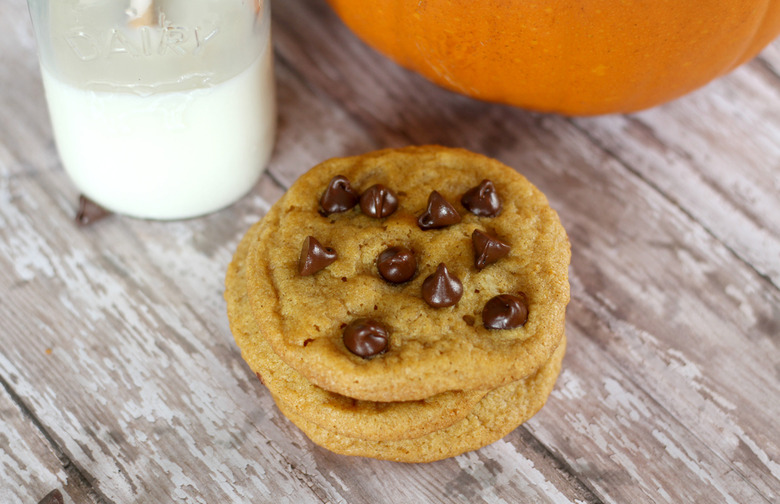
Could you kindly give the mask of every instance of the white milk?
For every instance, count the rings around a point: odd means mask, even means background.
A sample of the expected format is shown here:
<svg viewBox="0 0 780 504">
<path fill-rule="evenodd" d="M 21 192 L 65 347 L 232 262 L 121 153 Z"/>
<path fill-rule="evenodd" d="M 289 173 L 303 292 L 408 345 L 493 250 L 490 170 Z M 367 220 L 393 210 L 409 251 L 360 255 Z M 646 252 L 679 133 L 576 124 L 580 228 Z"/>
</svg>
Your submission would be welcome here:
<svg viewBox="0 0 780 504">
<path fill-rule="evenodd" d="M 66 64 L 53 65 L 55 72 L 42 63 L 42 75 L 56 142 L 64 168 L 76 186 L 83 194 L 108 210 L 140 218 L 175 219 L 203 215 L 231 204 L 250 190 L 264 170 L 274 143 L 276 119 L 272 53 L 269 33 L 263 52 L 237 73 L 218 67 L 227 64 L 217 51 L 218 46 L 201 45 L 206 37 L 182 39 L 199 46 L 151 46 L 148 41 L 174 32 L 144 29 L 119 33 L 115 30 L 107 36 L 78 33 L 68 57 L 75 55 L 87 63 L 95 63 L 96 72 L 107 72 L 108 76 L 137 71 L 160 75 L 179 64 L 179 53 L 203 51 L 204 56 L 216 59 L 212 66 L 228 77 L 197 84 L 201 74 L 184 69 L 180 80 L 150 88 L 134 89 L 129 86 L 104 86 L 98 78 L 78 70 L 81 64 L 71 64 L 64 55 L 55 59 Z M 227 37 L 232 31 L 221 29 L 215 43 L 235 43 Z M 237 55 L 241 58 L 258 50 L 247 47 Z M 104 46 L 87 46 L 83 43 L 95 41 L 106 41 Z M 195 85 L 188 84 L 186 79 L 194 79 Z"/>
<path fill-rule="evenodd" d="M 98 204 L 116 212 L 141 218 L 172 219 L 191 217 L 215 211 L 232 203 L 249 191 L 261 174 L 270 156 L 275 134 L 275 103 L 270 51 L 265 51 L 261 58 L 244 72 L 213 87 L 140 96 L 130 93 L 117 93 L 80 89 L 56 79 L 45 68 L 42 73 L 55 137 L 62 163 L 77 188 Z"/>
</svg>

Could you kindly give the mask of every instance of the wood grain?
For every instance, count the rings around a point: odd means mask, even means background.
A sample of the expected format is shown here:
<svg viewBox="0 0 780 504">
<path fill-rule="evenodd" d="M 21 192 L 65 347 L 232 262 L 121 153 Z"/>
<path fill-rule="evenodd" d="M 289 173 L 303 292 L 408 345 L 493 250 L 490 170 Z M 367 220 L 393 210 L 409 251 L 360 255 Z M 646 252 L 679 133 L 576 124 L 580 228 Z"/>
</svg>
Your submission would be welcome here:
<svg viewBox="0 0 780 504">
<path fill-rule="evenodd" d="M 0 2 L 0 384 L 0 502 L 34 503 L 55 487 L 63 490 L 67 502 L 353 502 L 553 502 L 557 503 L 692 502 L 779 502 L 780 486 L 780 219 L 780 41 L 739 70 L 679 100 L 641 113 L 573 119 L 478 102 L 441 89 L 395 65 L 357 40 L 320 0 L 274 2 L 274 35 L 279 107 L 279 139 L 267 173 L 249 196 L 230 208 L 206 217 L 177 222 L 149 222 L 113 216 L 84 229 L 73 225 L 78 195 L 61 169 L 51 134 L 24 1 Z M 540 414 L 504 439 L 482 450 L 433 464 L 407 465 L 338 456 L 314 446 L 277 411 L 269 395 L 242 361 L 227 326 L 222 291 L 223 274 L 238 240 L 300 174 L 322 159 L 391 146 L 429 143 L 466 147 L 497 158 L 519 170 L 547 194 L 573 241 L 572 296 L 567 322 L 569 349 L 557 388 Z"/>
<path fill-rule="evenodd" d="M 0 392 L 0 415 L 4 421 L 0 425 L 0 445 L 3 449 L 0 453 L 0 473 L 3 477 L 3 484 L 0 488 L 0 502 L 9 503 L 18 501 L 27 502 L 38 502 L 50 491 L 56 489 L 76 502 L 90 503 L 97 502 L 97 498 L 80 472 L 48 436 L 46 427 L 31 419 L 28 412 L 20 408 L 23 404 L 23 400 L 9 391 L 4 382 L 4 388 Z"/>
</svg>

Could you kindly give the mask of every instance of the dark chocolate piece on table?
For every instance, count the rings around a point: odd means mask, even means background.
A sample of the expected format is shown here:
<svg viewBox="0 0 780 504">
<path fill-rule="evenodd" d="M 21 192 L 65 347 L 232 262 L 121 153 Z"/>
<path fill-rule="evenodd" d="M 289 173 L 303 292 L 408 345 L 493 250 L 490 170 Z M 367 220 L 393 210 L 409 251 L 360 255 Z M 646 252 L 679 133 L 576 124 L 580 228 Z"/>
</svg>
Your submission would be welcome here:
<svg viewBox="0 0 780 504">
<path fill-rule="evenodd" d="M 75 220 L 79 226 L 87 226 L 112 214 L 111 212 L 105 209 L 90 199 L 83 195 L 79 195 L 79 206 Z"/>
</svg>

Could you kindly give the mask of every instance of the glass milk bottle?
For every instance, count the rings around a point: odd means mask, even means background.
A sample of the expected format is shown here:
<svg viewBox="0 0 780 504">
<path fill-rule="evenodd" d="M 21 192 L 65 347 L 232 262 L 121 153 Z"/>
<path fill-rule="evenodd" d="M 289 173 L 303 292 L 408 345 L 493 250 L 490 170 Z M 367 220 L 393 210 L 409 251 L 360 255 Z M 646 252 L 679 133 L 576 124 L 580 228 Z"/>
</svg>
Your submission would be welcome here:
<svg viewBox="0 0 780 504">
<path fill-rule="evenodd" d="M 274 142 L 276 121 L 269 0 L 27 0 L 39 46 L 40 64 L 55 139 L 63 166 L 77 188 L 90 199 L 109 210 L 135 217 L 157 219 L 178 219 L 202 215 L 230 205 L 251 189 L 268 163 Z"/>
</svg>

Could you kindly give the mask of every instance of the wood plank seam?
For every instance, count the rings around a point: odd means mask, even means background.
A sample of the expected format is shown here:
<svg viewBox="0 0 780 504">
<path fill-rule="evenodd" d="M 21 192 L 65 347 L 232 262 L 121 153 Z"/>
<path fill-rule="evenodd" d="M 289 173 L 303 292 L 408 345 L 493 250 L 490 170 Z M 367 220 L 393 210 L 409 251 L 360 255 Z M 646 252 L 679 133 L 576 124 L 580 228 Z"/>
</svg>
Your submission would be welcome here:
<svg viewBox="0 0 780 504">
<path fill-rule="evenodd" d="M 286 187 L 284 183 L 281 181 L 279 179 L 276 175 L 272 170 L 268 169 L 265 173 L 266 175 L 276 186 L 284 191 L 287 191 L 288 187 Z"/>
<path fill-rule="evenodd" d="M 283 64 L 288 72 L 294 75 L 310 89 L 312 93 L 320 97 L 326 98 L 329 104 L 345 113 L 347 117 L 353 121 L 353 123 L 368 131 L 373 139 L 377 138 L 376 131 L 378 129 L 382 131 L 382 136 L 394 138 L 402 141 L 401 143 L 412 145 L 417 143 L 408 133 L 395 130 L 380 119 L 371 114 L 370 109 L 363 109 L 374 121 L 367 121 L 362 114 L 356 113 L 354 107 L 350 106 L 349 100 L 344 100 L 342 96 L 336 93 L 331 92 L 329 88 L 320 85 L 316 85 L 316 82 L 306 78 L 281 51 L 275 51 L 275 56 L 277 63 Z M 385 141 L 381 147 L 389 147 L 392 142 Z"/>
<path fill-rule="evenodd" d="M 589 504 L 604 504 L 605 502 L 598 495 L 595 489 L 580 478 L 572 466 L 564 459 L 554 452 L 531 432 L 527 425 L 522 425 L 514 432 L 522 438 L 523 445 L 536 452 L 541 454 L 545 459 L 551 461 L 554 468 L 559 471 L 570 484 L 580 493 L 585 497 L 584 503 Z"/>
<path fill-rule="evenodd" d="M 656 184 L 647 178 L 638 170 L 634 168 L 616 152 L 591 135 L 587 129 L 572 119 L 566 119 L 570 124 L 590 140 L 594 146 L 605 153 L 645 185 L 687 218 L 691 224 L 699 227 L 714 240 L 724 247 L 733 257 L 778 291 L 780 291 L 780 285 L 776 284 L 769 275 L 757 269 L 751 261 L 741 255 L 720 237 L 709 227 L 695 217 L 691 212 L 681 205 L 678 201 Z M 628 121 L 638 124 L 647 130 L 647 134 L 652 136 L 660 144 L 664 144 L 661 140 L 654 137 L 650 128 L 646 128 L 642 122 L 635 118 L 627 117 Z M 685 154 L 677 152 L 681 157 Z M 717 187 L 712 189 L 720 191 Z"/>
<path fill-rule="evenodd" d="M 745 484 L 754 490 L 756 494 L 761 495 L 767 503 L 772 503 L 772 498 L 764 493 L 753 481 L 750 474 L 745 472 L 745 468 L 724 456 L 722 452 L 710 448 L 710 440 L 705 439 L 683 422 L 679 421 L 673 411 L 669 410 L 655 394 L 644 386 L 646 382 L 642 380 L 636 380 L 631 373 L 626 372 L 617 360 L 600 341 L 589 337 L 588 327 L 583 324 L 580 328 L 580 333 L 604 350 L 604 358 L 612 360 L 612 366 L 621 373 L 625 382 L 630 384 L 638 391 L 644 394 L 648 401 L 652 402 L 658 410 L 663 412 L 673 419 L 679 429 L 688 433 L 690 437 L 708 449 L 711 454 L 722 462 L 741 478 Z M 609 312 L 609 307 L 595 296 L 588 296 L 586 292 L 572 290 L 572 302 L 578 302 L 595 317 L 612 331 L 614 325 L 605 314 Z M 576 320 L 571 322 L 576 324 Z"/>
<path fill-rule="evenodd" d="M 309 488 L 312 492 L 315 495 L 320 499 L 323 504 L 330 504 L 332 501 L 324 494 L 322 489 L 316 485 L 316 478 L 308 473 L 305 469 L 299 469 L 295 463 L 289 461 L 281 451 L 276 450 L 279 455 L 286 461 L 290 469 L 290 474 L 301 483 Z"/>
<path fill-rule="evenodd" d="M 754 65 L 759 68 L 761 72 L 767 74 L 767 76 L 770 76 L 777 80 L 777 85 L 780 86 L 780 74 L 770 62 L 765 58 L 760 55 L 748 64 L 752 66 Z"/>
<path fill-rule="evenodd" d="M 67 475 L 69 483 L 75 480 L 75 485 L 81 488 L 94 504 L 115 504 L 90 483 L 96 479 L 91 477 L 77 465 L 70 456 L 66 454 L 62 447 L 53 437 L 43 423 L 31 410 L 13 388 L 5 377 L 0 376 L 0 383 L 7 393 L 13 402 L 19 409 L 24 418 L 30 421 L 34 429 L 38 431 L 48 444 L 50 448 L 61 464 L 63 469 Z"/>
</svg>

